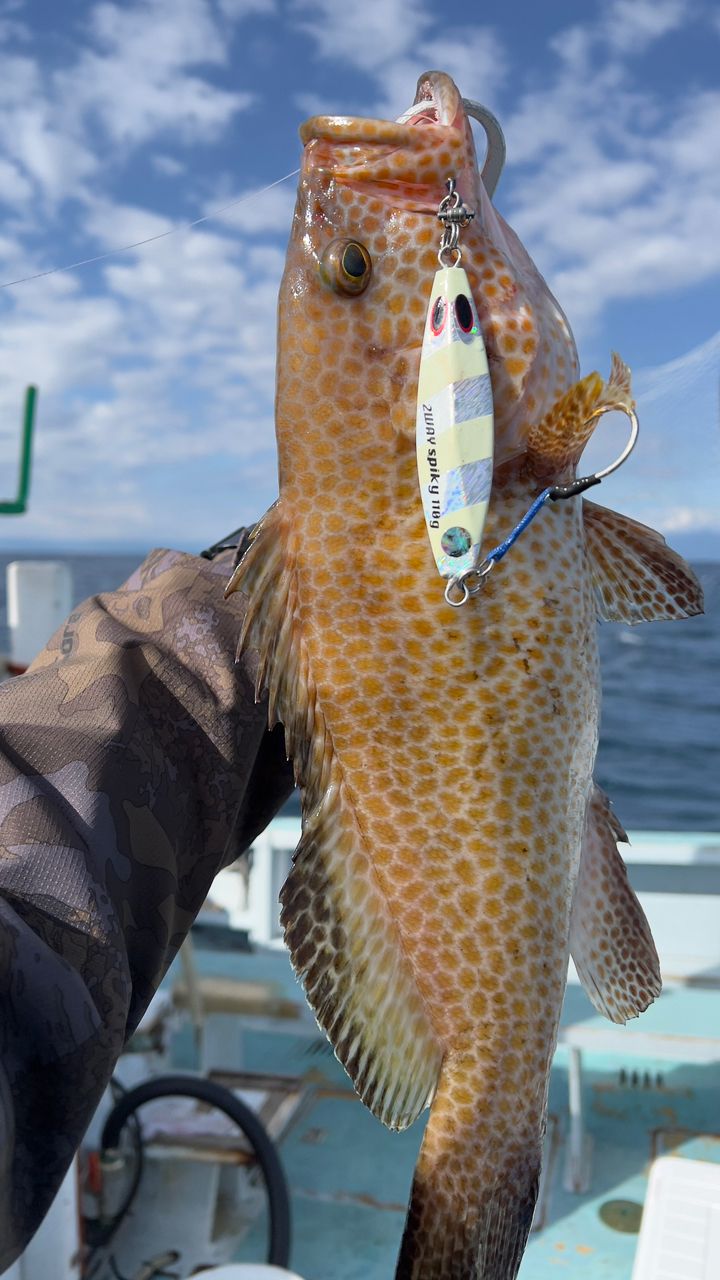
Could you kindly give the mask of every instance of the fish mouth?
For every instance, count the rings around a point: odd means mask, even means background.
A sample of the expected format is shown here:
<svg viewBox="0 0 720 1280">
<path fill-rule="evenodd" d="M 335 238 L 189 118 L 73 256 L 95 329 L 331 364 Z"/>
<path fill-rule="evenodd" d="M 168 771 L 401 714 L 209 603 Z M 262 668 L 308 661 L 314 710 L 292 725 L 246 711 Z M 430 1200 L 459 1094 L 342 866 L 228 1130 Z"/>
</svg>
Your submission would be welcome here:
<svg viewBox="0 0 720 1280">
<path fill-rule="evenodd" d="M 396 121 L 343 116 L 315 116 L 304 122 L 300 129 L 300 138 L 304 145 L 316 140 L 354 145 L 370 145 L 377 144 L 412 149 L 426 146 L 427 139 L 422 135 L 427 128 L 459 128 L 465 116 L 462 98 L 455 84 L 447 74 L 436 71 L 425 72 L 419 79 L 414 102 Z"/>
</svg>

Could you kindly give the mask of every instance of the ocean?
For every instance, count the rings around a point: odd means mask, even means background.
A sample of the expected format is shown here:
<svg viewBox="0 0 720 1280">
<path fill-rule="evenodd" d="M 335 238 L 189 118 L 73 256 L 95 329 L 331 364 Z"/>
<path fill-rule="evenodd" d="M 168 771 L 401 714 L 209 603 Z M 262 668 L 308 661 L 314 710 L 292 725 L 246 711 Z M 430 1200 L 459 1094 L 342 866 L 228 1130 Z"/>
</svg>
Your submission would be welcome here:
<svg viewBox="0 0 720 1280">
<path fill-rule="evenodd" d="M 694 564 L 706 592 L 706 615 L 672 623 L 645 623 L 632 628 L 618 624 L 602 624 L 599 634 L 603 679 L 603 710 L 596 778 L 611 798 L 620 819 L 628 829 L 720 832 L 720 563 Z M 119 586 L 140 562 L 138 555 L 60 556 L 50 554 L 49 558 L 63 558 L 72 570 L 76 600 Z M 5 585 L 5 566 L 19 554 L 0 555 L 0 653 L 7 649 Z M 37 551 L 25 558 L 43 558 Z"/>
</svg>

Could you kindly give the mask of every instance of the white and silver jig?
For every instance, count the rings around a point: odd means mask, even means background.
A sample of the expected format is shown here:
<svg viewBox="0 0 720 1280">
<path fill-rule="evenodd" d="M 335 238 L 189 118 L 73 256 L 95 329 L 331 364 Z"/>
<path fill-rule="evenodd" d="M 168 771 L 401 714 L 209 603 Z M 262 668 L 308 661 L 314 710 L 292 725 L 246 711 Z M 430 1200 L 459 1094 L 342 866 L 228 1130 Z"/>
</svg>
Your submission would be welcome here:
<svg viewBox="0 0 720 1280">
<path fill-rule="evenodd" d="M 447 179 L 448 192 L 441 202 L 437 215 L 444 227 L 438 258 L 441 267 L 434 277 L 426 321 L 419 372 L 416 429 L 418 475 L 429 539 L 439 573 L 444 578 L 458 578 L 478 564 L 493 475 L 494 421 L 492 391 L 485 345 L 467 274 L 460 265 L 459 232 L 475 215 L 462 204 L 453 178 Z"/>
</svg>

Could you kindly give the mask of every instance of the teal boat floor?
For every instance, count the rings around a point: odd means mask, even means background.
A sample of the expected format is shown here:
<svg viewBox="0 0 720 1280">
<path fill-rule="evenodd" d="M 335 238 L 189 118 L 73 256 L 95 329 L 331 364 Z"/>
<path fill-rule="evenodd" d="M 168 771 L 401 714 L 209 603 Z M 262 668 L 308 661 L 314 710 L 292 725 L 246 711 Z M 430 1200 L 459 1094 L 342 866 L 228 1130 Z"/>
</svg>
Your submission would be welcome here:
<svg viewBox="0 0 720 1280">
<path fill-rule="evenodd" d="M 558 1049 L 550 1081 L 550 1120 L 545 1154 L 546 1184 L 541 1211 L 520 1271 L 520 1280 L 547 1280 L 564 1275 L 581 1280 L 630 1280 L 650 1163 L 656 1156 L 671 1154 L 720 1162 L 720 1075 L 720 1064 L 698 1066 L 643 1058 L 584 1052 L 585 1124 L 592 1141 L 591 1182 L 587 1194 L 570 1194 L 562 1188 L 568 1124 L 567 1049 Z M 310 1088 L 306 1104 L 280 1146 L 292 1195 L 293 1245 L 291 1264 L 306 1280 L 392 1280 L 415 1161 L 425 1122 L 400 1135 L 386 1131 L 358 1101 L 343 1071 L 322 1039 L 250 1029 L 243 1037 L 243 1071 L 300 1076 Z M 718 1030 L 720 993 L 689 988 L 670 990 L 622 1035 L 632 1036 L 633 1029 L 708 1037 Z M 297 1003 L 304 1003 L 284 952 L 217 952 L 197 947 L 196 960 L 200 974 L 274 982 Z M 603 1025 L 580 989 L 569 989 L 562 1022 Z M 258 1260 L 264 1256 L 266 1224 L 260 1220 L 243 1242 L 236 1260 Z M 191 1035 L 187 1028 L 177 1038 L 173 1054 L 177 1067 L 194 1067 Z"/>
</svg>

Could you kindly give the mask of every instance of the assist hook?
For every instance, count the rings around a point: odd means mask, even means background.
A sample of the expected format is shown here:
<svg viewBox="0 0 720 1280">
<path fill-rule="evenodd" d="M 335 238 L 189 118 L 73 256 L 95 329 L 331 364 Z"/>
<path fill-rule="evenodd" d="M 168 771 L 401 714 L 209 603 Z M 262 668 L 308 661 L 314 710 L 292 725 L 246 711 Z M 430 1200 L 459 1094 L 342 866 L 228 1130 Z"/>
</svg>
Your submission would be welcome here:
<svg viewBox="0 0 720 1280">
<path fill-rule="evenodd" d="M 566 485 L 553 486 L 547 491 L 551 501 L 574 496 L 599 483 L 606 477 L 614 472 L 626 461 L 636 444 L 639 432 L 639 423 L 634 410 L 629 406 L 607 403 L 596 407 L 585 421 L 588 426 L 609 412 L 620 412 L 626 415 L 631 425 L 630 437 L 623 450 L 611 464 L 585 477 L 581 477 Z"/>
<path fill-rule="evenodd" d="M 629 439 L 622 451 L 611 464 L 565 485 L 549 486 L 541 492 L 507 538 L 490 551 L 481 563 L 463 573 L 449 579 L 444 593 L 446 602 L 453 607 L 461 607 L 472 596 L 479 595 L 493 566 L 499 562 L 548 501 L 557 501 L 573 497 L 596 485 L 619 468 L 627 459 L 635 446 L 639 432 L 638 418 L 633 409 L 624 405 L 607 403 L 597 406 L 588 417 L 585 423 L 590 424 L 607 413 L 615 411 L 624 413 L 630 422 L 631 432 Z"/>
</svg>

